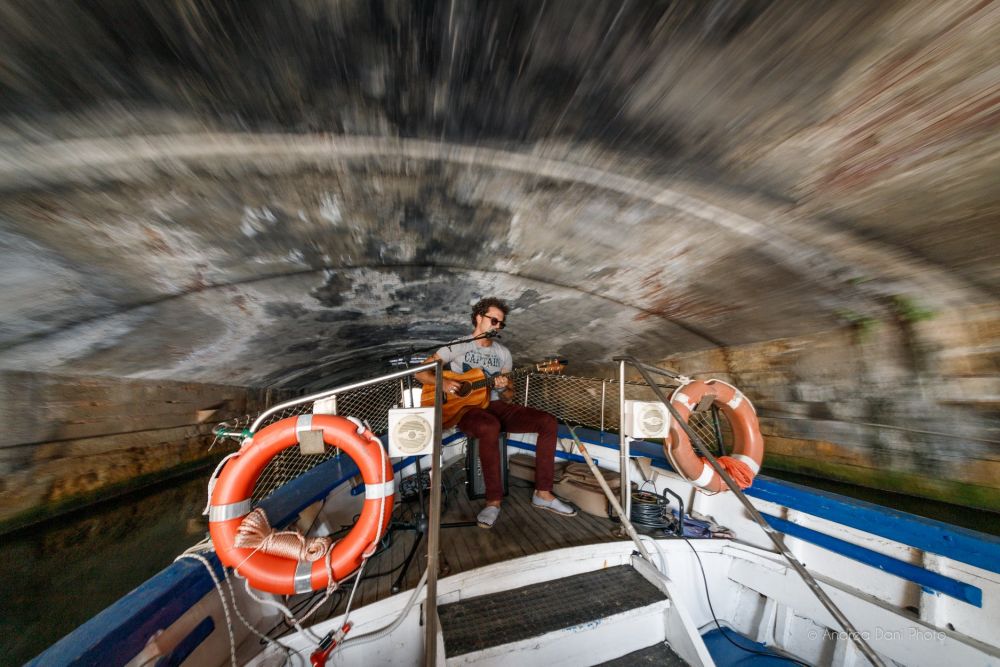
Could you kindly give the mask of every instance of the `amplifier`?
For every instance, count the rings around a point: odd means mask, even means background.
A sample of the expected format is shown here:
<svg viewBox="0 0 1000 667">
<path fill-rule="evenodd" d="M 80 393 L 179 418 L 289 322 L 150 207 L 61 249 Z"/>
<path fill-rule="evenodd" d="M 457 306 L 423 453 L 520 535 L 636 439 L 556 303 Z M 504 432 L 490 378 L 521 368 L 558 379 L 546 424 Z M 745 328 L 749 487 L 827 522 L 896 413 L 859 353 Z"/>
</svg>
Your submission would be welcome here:
<svg viewBox="0 0 1000 667">
<path fill-rule="evenodd" d="M 479 439 L 467 436 L 466 457 L 466 488 L 469 499 L 478 499 L 485 498 L 486 489 L 479 454 Z M 498 443 L 500 454 L 500 466 L 502 487 L 504 496 L 508 496 L 508 468 L 506 438 L 501 433 Z"/>
</svg>

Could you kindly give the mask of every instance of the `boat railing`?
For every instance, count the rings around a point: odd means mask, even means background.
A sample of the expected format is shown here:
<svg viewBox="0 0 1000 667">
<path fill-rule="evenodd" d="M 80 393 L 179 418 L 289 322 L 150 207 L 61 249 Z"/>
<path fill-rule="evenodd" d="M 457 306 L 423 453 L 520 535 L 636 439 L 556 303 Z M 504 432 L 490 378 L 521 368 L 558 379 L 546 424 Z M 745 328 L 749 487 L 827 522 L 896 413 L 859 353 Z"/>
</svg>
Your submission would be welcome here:
<svg viewBox="0 0 1000 667">
<path fill-rule="evenodd" d="M 388 412 L 394 408 L 419 406 L 419 385 L 413 382 L 415 374 L 432 369 L 438 382 L 442 375 L 442 364 L 439 360 L 410 367 L 372 378 L 284 401 L 263 411 L 244 430 L 233 424 L 220 425 L 217 435 L 245 441 L 266 426 L 286 418 L 311 413 L 336 414 L 361 419 L 375 435 L 388 432 Z M 426 594 L 427 604 L 425 612 L 425 664 L 436 664 L 438 618 L 435 605 L 437 584 L 441 493 L 441 484 L 432 484 L 428 515 Z M 339 456 L 339 450 L 329 447 L 323 456 L 301 454 L 295 446 L 276 455 L 261 474 L 251 497 L 258 500 L 332 456 Z M 431 479 L 440 479 L 442 432 L 441 390 L 435 391 L 433 453 L 431 457 Z"/>
<path fill-rule="evenodd" d="M 417 373 L 435 368 L 435 363 L 424 363 L 365 380 L 351 383 L 289 400 L 268 408 L 255 418 L 249 428 L 250 436 L 262 427 L 286 417 L 313 412 L 314 404 L 325 402 L 333 414 L 351 415 L 368 422 L 374 433 L 380 433 L 386 431 L 388 410 L 395 407 L 412 406 L 409 390 L 420 386 L 412 383 L 413 376 Z"/>
<path fill-rule="evenodd" d="M 873 666 L 882 667 L 884 663 L 850 621 L 820 586 L 815 579 L 787 547 L 781 533 L 771 527 L 705 444 L 700 436 L 680 415 L 653 375 L 679 380 L 681 376 L 675 372 L 643 362 L 631 356 L 620 356 L 613 359 L 619 366 L 620 388 L 619 400 L 620 410 L 624 410 L 627 365 L 633 366 L 687 436 L 700 455 L 704 458 L 739 500 L 753 520 L 759 525 L 778 550 L 817 598 L 854 642 L 858 649 Z M 620 439 L 622 506 L 626 516 L 629 510 L 624 499 L 630 498 L 629 465 L 629 439 L 623 435 Z"/>
<path fill-rule="evenodd" d="M 241 442 L 269 425 L 283 419 L 317 411 L 355 417 L 367 423 L 375 434 L 388 432 L 388 411 L 395 408 L 419 404 L 419 384 L 414 381 L 413 375 L 434 365 L 424 364 L 283 401 L 256 415 L 219 425 L 216 434 Z M 619 395 L 623 390 L 626 397 L 635 400 L 656 400 L 654 392 L 646 383 L 629 381 L 623 384 L 614 379 L 538 373 L 520 377 L 515 382 L 515 400 L 522 404 L 549 412 L 563 422 L 590 428 L 602 433 L 617 433 L 620 429 Z M 294 447 L 276 456 L 260 476 L 252 495 L 253 501 L 258 501 L 279 487 L 339 453 L 331 448 L 323 455 L 301 455 Z M 690 423 L 707 442 L 721 441 L 718 416 L 708 412 L 697 412 L 691 416 Z M 668 378 L 663 387 L 675 386 L 678 382 Z"/>
<path fill-rule="evenodd" d="M 535 373 L 516 379 L 514 386 L 514 394 L 516 402 L 551 413 L 561 421 L 576 424 L 602 432 L 616 433 L 620 428 L 620 410 L 618 398 L 620 384 L 619 380 L 556 374 Z M 624 388 L 629 399 L 638 400 L 656 400 L 652 391 L 644 382 L 624 382 Z"/>
<path fill-rule="evenodd" d="M 391 409 L 419 405 L 419 384 L 413 376 L 417 373 L 435 368 L 435 363 L 425 363 L 360 381 L 353 382 L 284 401 L 268 408 L 255 416 L 251 415 L 217 425 L 215 433 L 218 438 L 228 438 L 242 443 L 265 427 L 286 418 L 313 413 L 334 414 L 361 419 L 377 436 L 388 432 L 388 414 Z M 330 459 L 340 455 L 340 450 L 329 446 L 322 455 L 303 455 L 295 448 L 290 448 L 276 455 L 262 472 L 252 493 L 252 500 L 256 502 L 269 495 L 276 489 Z"/>
</svg>

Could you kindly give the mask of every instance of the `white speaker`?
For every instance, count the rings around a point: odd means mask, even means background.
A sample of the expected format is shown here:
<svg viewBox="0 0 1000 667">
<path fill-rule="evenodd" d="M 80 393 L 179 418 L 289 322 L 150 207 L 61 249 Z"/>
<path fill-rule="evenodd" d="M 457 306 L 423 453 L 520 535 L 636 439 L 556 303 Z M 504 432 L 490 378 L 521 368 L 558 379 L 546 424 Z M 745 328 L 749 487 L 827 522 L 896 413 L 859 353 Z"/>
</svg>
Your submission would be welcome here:
<svg viewBox="0 0 1000 667">
<path fill-rule="evenodd" d="M 434 431 L 433 424 L 434 408 L 408 408 L 406 409 L 392 409 L 388 411 L 388 436 L 389 444 L 388 449 L 390 457 L 404 457 L 431 454 L 433 450 L 433 441 Z"/>
<path fill-rule="evenodd" d="M 667 408 L 661 403 L 657 401 L 643 401 L 625 400 L 625 434 L 634 438 L 668 438 L 671 421 L 671 416 Z"/>
</svg>

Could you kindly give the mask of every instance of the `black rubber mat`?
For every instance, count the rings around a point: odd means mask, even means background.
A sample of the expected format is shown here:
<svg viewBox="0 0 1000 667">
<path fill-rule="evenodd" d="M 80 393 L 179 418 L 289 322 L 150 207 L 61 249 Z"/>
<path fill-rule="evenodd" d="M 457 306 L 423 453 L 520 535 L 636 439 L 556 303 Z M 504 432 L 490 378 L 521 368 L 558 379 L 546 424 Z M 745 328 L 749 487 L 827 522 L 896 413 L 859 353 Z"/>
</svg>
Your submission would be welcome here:
<svg viewBox="0 0 1000 667">
<path fill-rule="evenodd" d="M 610 661 L 602 663 L 596 667 L 643 667 L 655 665 L 659 667 L 684 667 L 688 664 L 673 651 L 667 643 L 663 642 L 628 654 Z"/>
<path fill-rule="evenodd" d="M 578 625 L 664 600 L 663 594 L 630 566 L 617 566 L 443 605 L 438 610 L 443 632 L 446 656 L 452 657 L 537 636 L 549 632 Z"/>
</svg>

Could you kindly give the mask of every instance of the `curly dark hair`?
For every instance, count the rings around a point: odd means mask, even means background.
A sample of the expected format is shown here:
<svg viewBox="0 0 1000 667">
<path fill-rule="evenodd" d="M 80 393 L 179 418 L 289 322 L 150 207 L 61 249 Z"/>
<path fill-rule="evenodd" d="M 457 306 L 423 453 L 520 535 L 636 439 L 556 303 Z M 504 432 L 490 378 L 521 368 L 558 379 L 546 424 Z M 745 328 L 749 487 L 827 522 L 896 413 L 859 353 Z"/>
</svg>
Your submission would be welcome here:
<svg viewBox="0 0 1000 667">
<path fill-rule="evenodd" d="M 485 315 L 489 308 L 494 307 L 502 311 L 506 317 L 509 311 L 509 307 L 507 303 L 499 298 L 491 297 L 480 299 L 474 306 L 471 315 L 472 326 L 476 326 L 476 315 Z"/>
</svg>

